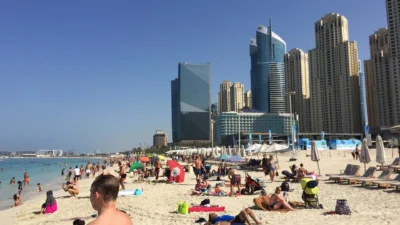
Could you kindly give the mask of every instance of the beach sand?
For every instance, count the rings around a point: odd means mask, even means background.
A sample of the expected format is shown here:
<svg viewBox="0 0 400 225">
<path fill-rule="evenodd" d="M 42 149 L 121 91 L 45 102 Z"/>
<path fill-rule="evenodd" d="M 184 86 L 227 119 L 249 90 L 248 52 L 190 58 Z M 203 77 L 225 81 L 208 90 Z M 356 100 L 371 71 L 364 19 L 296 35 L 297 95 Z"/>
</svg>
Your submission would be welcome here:
<svg viewBox="0 0 400 225">
<path fill-rule="evenodd" d="M 368 188 L 358 186 L 334 184 L 330 181 L 321 181 L 319 185 L 319 199 L 324 209 L 311 209 L 285 213 L 254 210 L 256 214 L 264 223 L 285 225 L 294 224 L 300 225 L 305 224 L 355 224 L 400 224 L 399 214 L 400 210 L 400 192 L 396 192 L 391 189 L 385 190 L 374 187 Z M 189 196 L 189 190 L 194 188 L 195 184 L 194 174 L 186 173 L 186 181 L 181 184 L 142 184 L 133 183 L 129 175 L 127 181 L 127 190 L 139 188 L 144 188 L 143 196 L 133 196 L 119 197 L 117 201 L 118 208 L 127 212 L 135 225 L 160 224 L 192 224 L 200 217 L 208 218 L 208 213 L 193 213 L 186 215 L 176 214 L 178 202 L 183 201 L 198 205 L 204 198 L 209 198 L 212 204 L 223 205 L 227 208 L 225 214 L 236 215 L 242 209 L 253 206 L 253 196 L 225 197 Z M 53 194 L 57 197 L 58 209 L 57 213 L 46 215 L 37 215 L 41 205 L 45 200 L 45 189 L 42 196 L 25 202 L 21 207 L 0 211 L 1 225 L 14 224 L 20 225 L 53 224 L 66 224 L 70 225 L 75 218 L 83 218 L 87 223 L 94 220 L 90 216 L 97 213 L 91 207 L 89 196 L 89 191 L 92 179 L 84 179 L 78 183 L 81 191 L 78 198 L 62 198 L 69 195 L 63 191 L 57 191 Z M 360 172 L 364 173 L 364 166 L 357 161 L 352 159 L 350 152 L 335 151 L 321 153 L 320 169 L 322 174 L 331 173 L 337 173 L 349 163 L 360 164 L 361 168 Z M 324 217 L 323 212 L 334 211 L 337 199 L 347 199 L 352 211 L 352 216 L 328 215 Z M 301 151 L 297 156 L 296 164 L 304 163 L 306 169 L 318 171 L 317 163 L 311 161 L 310 157 L 306 157 L 306 151 Z M 279 173 L 283 170 L 289 170 L 291 153 L 278 154 L 279 166 Z M 301 195 L 302 191 L 299 183 L 295 183 L 290 186 L 295 189 L 289 196 L 291 201 L 301 201 Z M 267 183 L 267 193 L 272 193 L 276 186 L 280 186 L 282 180 L 280 175 L 274 183 Z M 251 175 L 265 181 L 270 180 L 261 172 L 250 172 Z M 391 149 L 386 149 L 387 163 L 393 162 Z M 366 166 L 375 166 L 375 150 L 371 150 L 371 156 L 372 162 Z M 394 156 L 398 156 L 396 150 Z M 393 173 L 392 177 L 397 176 Z"/>
</svg>

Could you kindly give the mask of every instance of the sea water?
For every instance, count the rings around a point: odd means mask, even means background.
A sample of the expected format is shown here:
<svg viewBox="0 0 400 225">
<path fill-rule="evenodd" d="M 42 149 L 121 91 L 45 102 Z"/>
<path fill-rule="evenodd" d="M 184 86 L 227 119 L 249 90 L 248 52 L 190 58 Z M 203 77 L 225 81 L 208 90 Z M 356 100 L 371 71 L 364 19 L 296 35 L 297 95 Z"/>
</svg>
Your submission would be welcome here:
<svg viewBox="0 0 400 225">
<path fill-rule="evenodd" d="M 103 164 L 104 159 L 86 158 L 7 158 L 0 162 L 0 181 L 1 181 L 0 188 L 0 211 L 10 207 L 14 203 L 13 199 L 13 195 L 18 193 L 18 186 L 17 182 L 19 181 L 23 182 L 24 173 L 28 172 L 30 180 L 30 185 L 23 186 L 23 190 L 21 196 L 23 202 L 37 195 L 43 195 L 45 201 L 45 194 L 47 190 L 53 190 L 53 191 L 61 189 L 61 185 L 66 182 L 65 179 L 71 166 L 73 170 L 76 166 L 80 167 L 82 165 L 85 167 L 88 162 L 93 163 L 99 163 Z M 41 193 L 36 192 L 38 189 L 37 183 L 40 183 L 43 189 Z M 12 185 L 10 183 L 11 177 L 15 177 L 16 184 Z M 64 176 L 61 176 L 61 170 L 65 167 Z"/>
</svg>

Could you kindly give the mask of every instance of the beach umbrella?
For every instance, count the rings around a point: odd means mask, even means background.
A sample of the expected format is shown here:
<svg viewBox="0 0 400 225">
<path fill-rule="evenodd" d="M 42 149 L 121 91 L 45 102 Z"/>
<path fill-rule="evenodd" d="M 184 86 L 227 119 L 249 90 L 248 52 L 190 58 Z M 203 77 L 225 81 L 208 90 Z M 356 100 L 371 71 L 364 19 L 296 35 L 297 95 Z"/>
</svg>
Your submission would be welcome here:
<svg viewBox="0 0 400 225">
<path fill-rule="evenodd" d="M 179 183 L 184 182 L 185 174 L 185 173 L 181 165 L 178 163 L 172 160 L 167 160 L 167 163 L 171 171 L 170 178 L 169 176 L 169 181 L 174 181 L 177 183 Z"/>
<path fill-rule="evenodd" d="M 222 160 L 226 160 L 229 156 L 226 154 L 224 154 L 222 155 L 216 159 Z"/>
<path fill-rule="evenodd" d="M 371 160 L 368 146 L 367 145 L 367 141 L 365 137 L 362 142 L 362 146 L 361 151 L 360 158 L 359 158 L 361 163 L 364 163 L 364 168 L 366 171 L 366 164 L 370 162 L 371 162 Z"/>
<path fill-rule="evenodd" d="M 315 162 L 317 162 L 318 167 L 319 175 L 321 174 L 320 172 L 319 161 L 320 159 L 319 152 L 316 145 L 315 141 L 312 141 L 311 150 L 311 160 Z"/>
<path fill-rule="evenodd" d="M 165 160 L 166 159 L 165 156 L 161 155 L 156 156 L 161 160 Z"/>
<path fill-rule="evenodd" d="M 143 169 L 143 167 L 141 163 L 137 161 L 138 162 L 133 163 L 130 168 L 130 172 L 131 171 L 139 169 Z"/>
<path fill-rule="evenodd" d="M 386 156 L 382 139 L 380 135 L 379 134 L 376 138 L 376 162 L 382 165 L 386 162 Z"/>
<path fill-rule="evenodd" d="M 144 156 L 142 156 L 141 158 L 140 156 L 140 161 L 143 162 L 149 162 L 150 161 L 148 157 Z"/>
<path fill-rule="evenodd" d="M 230 156 L 225 160 L 228 162 L 244 162 L 247 161 L 243 158 L 239 156 Z"/>
</svg>

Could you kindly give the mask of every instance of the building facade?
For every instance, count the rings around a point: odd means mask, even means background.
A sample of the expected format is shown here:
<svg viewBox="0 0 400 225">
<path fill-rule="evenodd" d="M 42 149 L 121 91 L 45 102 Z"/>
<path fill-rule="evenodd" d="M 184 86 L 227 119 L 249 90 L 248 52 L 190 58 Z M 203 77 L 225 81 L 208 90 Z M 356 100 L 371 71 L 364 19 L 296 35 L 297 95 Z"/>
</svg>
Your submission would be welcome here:
<svg viewBox="0 0 400 225">
<path fill-rule="evenodd" d="M 244 106 L 244 85 L 238 82 L 231 83 L 230 81 L 225 80 L 221 83 L 220 87 L 220 91 L 218 94 L 218 113 L 225 112 L 235 111 L 238 112 L 242 110 Z"/>
<path fill-rule="evenodd" d="M 290 92 L 295 94 L 287 95 L 286 108 L 286 112 L 290 112 L 290 107 L 292 107 L 292 113 L 299 115 L 299 131 L 304 133 L 311 131 L 310 111 L 309 102 L 310 96 L 309 85 L 308 54 L 303 52 L 301 49 L 295 48 L 297 49 L 293 49 L 286 54 L 284 58 L 285 68 L 285 83 L 286 93 Z M 288 99 L 291 98 L 291 101 Z"/>
<path fill-rule="evenodd" d="M 250 48 L 251 70 L 250 69 L 252 100 L 252 108 L 260 111 L 274 113 L 284 112 L 285 110 L 284 64 L 284 55 L 286 52 L 286 44 L 284 40 L 272 31 L 272 26 L 270 21 L 270 26 L 267 28 L 259 24 L 256 34 L 256 39 L 251 38 Z"/>
<path fill-rule="evenodd" d="M 153 136 L 153 146 L 156 147 L 160 147 L 167 146 L 167 135 L 164 131 L 160 130 L 156 130 L 156 132 Z"/>
<path fill-rule="evenodd" d="M 171 81 L 171 100 L 172 122 L 172 138 L 174 143 L 179 142 L 206 141 L 210 140 L 211 97 L 210 92 L 210 64 L 197 64 L 179 63 L 178 68 L 178 76 L 175 80 Z"/>
<path fill-rule="evenodd" d="M 399 96 L 400 86 L 400 39 L 400 2 L 397 0 L 386 0 L 386 4 L 387 18 L 389 34 L 389 44 L 390 48 L 389 52 L 390 56 L 389 63 L 390 76 L 391 92 L 391 99 L 392 103 L 391 107 L 392 115 L 392 125 L 396 125 L 400 124 L 400 100 Z"/>
<path fill-rule="evenodd" d="M 252 109 L 252 95 L 251 90 L 249 90 L 245 92 L 244 95 L 244 107 L 246 107 L 248 109 Z"/>
<path fill-rule="evenodd" d="M 218 144 L 221 144 L 224 137 L 237 134 L 240 132 L 261 133 L 268 133 L 270 129 L 273 133 L 285 135 L 290 135 L 290 114 L 284 113 L 270 113 L 248 112 L 243 112 L 239 113 L 235 112 L 225 112 L 218 115 L 215 123 L 216 135 L 216 140 Z"/>
<path fill-rule="evenodd" d="M 390 69 L 389 65 L 390 61 L 389 56 L 389 32 L 387 28 L 382 28 L 369 37 L 370 53 L 371 60 L 364 60 L 364 70 L 366 81 L 366 89 L 367 105 L 370 127 L 374 128 L 381 127 L 390 126 L 393 124 L 392 107 L 392 96 L 390 76 Z"/>
<path fill-rule="evenodd" d="M 331 133 L 360 133 L 362 128 L 361 121 L 359 75 L 359 69 L 357 43 L 354 41 L 349 41 L 348 22 L 344 16 L 337 14 L 328 14 L 315 23 L 315 30 L 316 48 L 309 51 L 310 100 L 311 128 L 311 132 L 319 132 L 323 131 Z"/>
</svg>

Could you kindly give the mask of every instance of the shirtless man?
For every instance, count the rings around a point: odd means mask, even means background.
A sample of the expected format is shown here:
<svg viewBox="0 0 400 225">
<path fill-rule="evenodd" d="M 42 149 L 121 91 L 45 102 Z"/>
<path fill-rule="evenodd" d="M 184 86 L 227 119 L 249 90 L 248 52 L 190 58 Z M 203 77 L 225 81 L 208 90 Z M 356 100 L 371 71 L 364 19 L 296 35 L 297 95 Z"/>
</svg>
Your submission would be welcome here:
<svg viewBox="0 0 400 225">
<path fill-rule="evenodd" d="M 161 163 L 159 158 L 157 157 L 156 161 L 155 159 L 155 165 L 154 163 L 155 167 L 155 170 L 156 182 L 158 182 L 159 174 L 161 167 Z"/>
<path fill-rule="evenodd" d="M 123 191 L 124 190 L 125 190 L 124 180 L 125 181 L 127 175 L 126 174 L 126 165 L 121 163 L 120 161 L 118 164 L 120 168 L 119 175 L 120 175 L 120 179 L 119 181 Z"/>
<path fill-rule="evenodd" d="M 133 224 L 130 217 L 126 213 L 119 211 L 116 207 L 116 200 L 118 196 L 119 188 L 119 183 L 118 179 L 111 175 L 104 175 L 96 178 L 91 186 L 90 193 L 90 201 L 92 206 L 98 213 L 98 217 L 92 222 L 87 225 L 112 225 L 116 224 L 123 225 L 131 225 Z"/>
<path fill-rule="evenodd" d="M 79 194 L 79 190 L 77 186 L 76 185 L 71 183 L 72 182 L 67 181 L 66 184 L 64 184 L 61 186 L 64 191 L 69 193 L 72 196 L 70 197 L 75 197 Z"/>
<path fill-rule="evenodd" d="M 233 194 L 233 186 L 237 185 L 238 190 L 236 194 L 236 196 L 239 196 L 241 192 L 240 186 L 241 184 L 241 175 L 234 169 L 229 169 L 228 172 L 228 179 L 230 179 L 231 183 L 230 191 L 230 196 L 234 195 Z"/>
<path fill-rule="evenodd" d="M 286 196 L 282 195 L 281 187 L 277 186 L 279 187 L 276 187 L 275 193 L 271 196 L 269 204 L 270 204 L 270 208 L 274 210 L 281 209 L 288 209 L 292 211 L 294 211 L 297 209 L 292 208 L 288 202 L 287 201 L 287 194 Z"/>
<path fill-rule="evenodd" d="M 201 173 L 203 166 L 202 162 L 201 161 L 199 156 L 196 156 L 196 158 L 194 162 L 194 172 L 196 176 L 196 179 L 200 179 L 202 173 Z"/>
<path fill-rule="evenodd" d="M 109 175 L 109 174 L 108 170 L 107 170 L 105 165 L 102 166 L 102 171 L 101 175 Z"/>
</svg>

